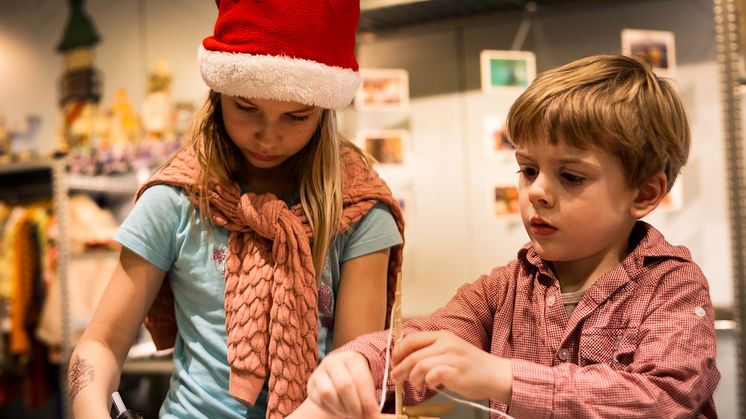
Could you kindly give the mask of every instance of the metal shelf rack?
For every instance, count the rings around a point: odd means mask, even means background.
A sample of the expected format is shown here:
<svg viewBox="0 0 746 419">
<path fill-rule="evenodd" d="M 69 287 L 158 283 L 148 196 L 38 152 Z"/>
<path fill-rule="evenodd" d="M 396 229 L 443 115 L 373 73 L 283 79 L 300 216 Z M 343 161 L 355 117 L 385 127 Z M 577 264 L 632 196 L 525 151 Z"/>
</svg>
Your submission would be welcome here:
<svg viewBox="0 0 746 419">
<path fill-rule="evenodd" d="M 58 253 L 57 264 L 57 275 L 60 286 L 62 330 L 62 363 L 60 371 L 60 386 L 64 418 L 72 418 L 70 401 L 67 392 L 67 367 L 73 348 L 69 303 L 70 293 L 68 276 L 70 261 L 74 259 L 92 257 L 113 257 L 117 253 L 112 251 L 101 251 L 73 254 L 70 249 L 69 240 L 68 206 L 70 193 L 75 192 L 101 194 L 134 195 L 139 185 L 135 175 L 107 176 L 87 176 L 67 173 L 67 158 L 61 157 L 6 163 L 0 164 L 0 198 L 11 202 L 24 203 L 40 199 L 51 199 L 53 211 L 56 217 L 58 235 L 56 244 Z M 147 367 L 142 362 L 136 365 L 141 368 Z"/>
</svg>

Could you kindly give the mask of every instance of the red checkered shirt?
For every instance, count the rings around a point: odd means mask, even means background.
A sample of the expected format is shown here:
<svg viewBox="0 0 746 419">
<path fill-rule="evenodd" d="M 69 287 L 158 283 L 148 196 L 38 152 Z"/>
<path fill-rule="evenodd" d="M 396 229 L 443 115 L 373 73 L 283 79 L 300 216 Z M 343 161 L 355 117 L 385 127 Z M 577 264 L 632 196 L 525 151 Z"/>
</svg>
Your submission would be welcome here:
<svg viewBox="0 0 746 419">
<path fill-rule="evenodd" d="M 712 396 L 720 377 L 715 361 L 714 314 L 706 279 L 684 246 L 671 246 L 655 228 L 639 221 L 630 240 L 638 243 L 624 261 L 604 274 L 589 288 L 569 319 L 562 304 L 560 285 L 555 276 L 530 243 L 519 250 L 517 259 L 462 287 L 447 305 L 430 316 L 404 322 L 404 334 L 422 330 L 449 330 L 468 342 L 495 355 L 512 359 L 513 385 L 509 407 L 494 400 L 489 401 L 491 407 L 505 411 L 517 418 L 543 418 L 558 417 L 581 418 L 612 418 L 717 417 Z M 385 361 L 386 331 L 360 337 L 339 350 L 352 349 L 366 356 L 380 388 Z M 428 395 L 405 384 L 405 403 L 418 403 Z M 389 379 L 389 392 L 394 390 Z"/>
</svg>

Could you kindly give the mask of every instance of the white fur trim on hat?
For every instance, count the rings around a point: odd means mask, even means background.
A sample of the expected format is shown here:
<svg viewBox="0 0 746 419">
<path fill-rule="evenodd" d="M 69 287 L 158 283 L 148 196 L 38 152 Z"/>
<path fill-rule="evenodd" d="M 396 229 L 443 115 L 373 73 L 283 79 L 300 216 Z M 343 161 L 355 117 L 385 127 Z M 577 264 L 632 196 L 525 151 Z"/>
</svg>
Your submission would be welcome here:
<svg viewBox="0 0 746 419">
<path fill-rule="evenodd" d="M 256 55 L 206 50 L 201 44 L 198 53 L 202 78 L 211 89 L 217 92 L 246 98 L 269 99 L 292 102 L 332 109 L 342 108 L 351 103 L 360 82 L 359 73 L 349 69 L 324 65 L 318 62 L 284 56 Z"/>
</svg>

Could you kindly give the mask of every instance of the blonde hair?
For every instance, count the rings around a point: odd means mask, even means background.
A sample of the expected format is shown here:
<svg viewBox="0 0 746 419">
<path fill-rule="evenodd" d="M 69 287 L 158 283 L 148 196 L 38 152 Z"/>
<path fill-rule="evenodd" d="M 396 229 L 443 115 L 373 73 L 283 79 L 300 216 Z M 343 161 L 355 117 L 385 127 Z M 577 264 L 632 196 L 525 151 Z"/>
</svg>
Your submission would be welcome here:
<svg viewBox="0 0 746 419">
<path fill-rule="evenodd" d="M 627 181 L 630 186 L 640 186 L 644 180 L 661 171 L 666 174 L 668 191 L 672 187 L 682 167 L 687 161 L 690 145 L 690 131 L 685 111 L 677 94 L 669 83 L 654 74 L 649 64 L 641 59 L 618 55 L 598 55 L 581 59 L 542 73 L 513 104 L 509 112 L 507 125 L 510 140 L 517 145 L 534 142 L 546 135 L 551 144 L 565 143 L 580 148 L 598 148 L 614 154 L 626 170 Z"/>
<path fill-rule="evenodd" d="M 309 143 L 294 158 L 291 182 L 298 186 L 301 205 L 311 227 L 313 248 L 312 255 L 317 278 L 319 278 L 322 271 L 326 254 L 340 222 L 342 210 L 340 144 L 346 145 L 360 152 L 357 147 L 337 133 L 335 110 L 323 109 L 319 124 Z M 245 159 L 228 135 L 223 124 L 219 92 L 211 91 L 202 107 L 196 112 L 188 146 L 192 146 L 201 169 L 193 190 L 189 192 L 192 201 L 199 211 L 203 225 L 208 226 L 212 224 L 208 195 L 210 180 L 215 179 L 221 182 L 233 182 L 243 179 L 242 168 L 246 163 Z"/>
</svg>

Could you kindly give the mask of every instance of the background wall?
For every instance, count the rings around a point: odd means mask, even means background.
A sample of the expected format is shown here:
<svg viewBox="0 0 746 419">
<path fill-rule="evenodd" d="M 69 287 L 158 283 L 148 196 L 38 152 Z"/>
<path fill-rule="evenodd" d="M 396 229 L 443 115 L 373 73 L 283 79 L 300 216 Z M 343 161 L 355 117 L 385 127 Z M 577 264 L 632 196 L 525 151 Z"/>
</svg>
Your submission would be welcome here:
<svg viewBox="0 0 746 419">
<path fill-rule="evenodd" d="M 413 212 L 407 232 L 408 247 L 405 262 L 405 315 L 422 315 L 443 304 L 458 286 L 513 258 L 516 250 L 528 238 L 518 219 L 496 219 L 490 216 L 487 182 L 502 177 L 493 162 L 483 158 L 483 122 L 485 115 L 505 115 L 515 95 L 483 95 L 480 90 L 479 52 L 484 49 L 509 49 L 524 14 L 504 13 L 481 18 L 426 25 L 384 34 L 359 36 L 358 58 L 362 67 L 403 68 L 410 72 L 411 110 L 404 113 L 342 111 L 341 127 L 350 138 L 361 128 L 404 128 L 412 131 L 410 189 L 413 195 Z M 724 177 L 722 129 L 712 10 L 709 0 L 663 0 L 537 10 L 522 48 L 536 52 L 538 72 L 586 55 L 620 51 L 621 28 L 669 30 L 676 34 L 678 72 L 675 81 L 682 95 L 692 124 L 693 144 L 690 160 L 683 173 L 685 209 L 679 212 L 653 214 L 648 218 L 674 243 L 687 245 L 711 282 L 714 304 L 728 307 L 732 301 L 729 238 Z M 211 32 L 216 13 L 213 2 L 193 0 L 88 0 L 85 6 L 103 40 L 95 50 L 95 65 L 103 75 L 103 106 L 110 105 L 115 90 L 125 88 L 138 110 L 145 94 L 147 73 L 159 58 L 166 59 L 173 74 L 173 99 L 201 103 L 207 90 L 200 77 L 196 62 L 197 45 Z M 41 149 L 54 150 L 59 121 L 56 84 L 63 71 L 62 56 L 55 52 L 68 15 L 67 2 L 44 0 L 3 0 L 0 4 L 0 114 L 15 125 L 31 112 L 44 117 L 39 140 Z"/>
<path fill-rule="evenodd" d="M 211 34 L 217 11 L 214 2 L 194 0 L 87 0 L 84 7 L 101 37 L 101 41 L 94 50 L 94 64 L 103 76 L 103 89 L 102 105 L 109 106 L 117 89 L 126 89 L 138 112 L 145 96 L 147 82 L 147 73 L 153 69 L 158 59 L 166 59 L 173 76 L 172 99 L 201 103 L 207 91 L 197 68 L 197 48 L 204 37 Z M 1 0 L 0 5 L 0 113 L 12 124 L 17 124 L 29 113 L 42 115 L 43 123 L 39 137 L 40 149 L 53 150 L 61 121 L 58 112 L 58 96 L 57 83 L 64 71 L 63 56 L 54 50 L 62 38 L 69 13 L 68 1 L 54 0 Z"/>
<path fill-rule="evenodd" d="M 410 79 L 411 109 L 406 115 L 351 111 L 343 125 L 347 135 L 354 136 L 356 129 L 373 127 L 408 128 L 412 133 L 412 187 L 414 194 L 414 216 L 408 225 L 405 294 L 405 308 L 411 314 L 426 313 L 445 302 L 458 286 L 510 260 L 527 237 L 518 217 L 497 219 L 490 214 L 488 184 L 492 180 L 515 182 L 517 178 L 501 169 L 507 163 L 484 157 L 483 120 L 488 115 L 505 115 L 516 95 L 483 95 L 480 90 L 479 52 L 484 49 L 510 49 L 524 13 L 504 13 L 499 15 L 414 28 L 381 35 L 360 37 L 359 58 L 362 67 L 408 69 Z M 522 49 L 535 51 L 538 72 L 587 55 L 621 52 L 620 32 L 624 28 L 672 30 L 676 37 L 678 69 L 674 82 L 681 94 L 689 115 L 693 134 L 693 144 L 689 162 L 682 175 L 685 208 L 677 212 L 656 211 L 647 218 L 673 243 L 687 245 L 709 279 L 715 304 L 728 307 L 732 302 L 729 232 L 725 194 L 719 76 L 715 56 L 714 26 L 711 1 L 669 0 L 581 6 L 538 10 L 531 18 L 531 27 Z"/>
<path fill-rule="evenodd" d="M 484 49 L 510 49 L 524 13 L 505 13 L 473 19 L 445 22 L 359 37 L 358 56 L 362 67 L 407 69 L 410 75 L 411 110 L 393 113 L 344 111 L 339 115 L 343 132 L 351 138 L 362 128 L 403 128 L 411 131 L 411 179 L 405 186 L 412 194 L 405 255 L 404 314 L 408 317 L 427 313 L 444 304 L 459 286 L 512 259 L 527 237 L 519 219 L 496 219 L 490 215 L 487 181 L 503 176 L 496 167 L 512 163 L 490 161 L 483 156 L 483 119 L 490 114 L 505 115 L 515 95 L 484 96 L 480 90 L 479 52 Z M 691 121 L 693 144 L 689 163 L 684 170 L 684 210 L 651 214 L 647 219 L 665 234 L 671 243 L 687 245 L 710 281 L 713 300 L 718 307 L 733 304 L 718 68 L 715 59 L 715 37 L 711 0 L 655 0 L 636 2 L 539 9 L 531 18 L 531 26 L 522 48 L 536 52 L 538 72 L 590 54 L 620 52 L 622 28 L 670 30 L 676 35 L 678 70 L 674 81 L 681 94 Z M 125 87 L 137 109 L 143 100 L 148 72 L 160 57 L 168 61 L 173 75 L 173 99 L 201 102 L 207 90 L 199 75 L 196 62 L 197 45 L 211 32 L 217 9 L 211 0 L 88 0 L 85 7 L 103 39 L 96 49 L 95 65 L 103 74 L 103 105 L 111 104 L 114 90 Z M 62 56 L 53 51 L 61 37 L 68 14 L 67 2 L 52 0 L 1 0 L 0 5 L 0 114 L 13 124 L 31 113 L 43 116 L 40 148 L 52 151 L 59 122 L 56 83 L 63 71 Z M 733 379 L 725 376 L 719 394 L 722 417 L 734 417 Z M 722 372 L 733 371 L 733 357 L 720 360 Z M 514 175 L 501 180 L 516 181 Z"/>
</svg>

